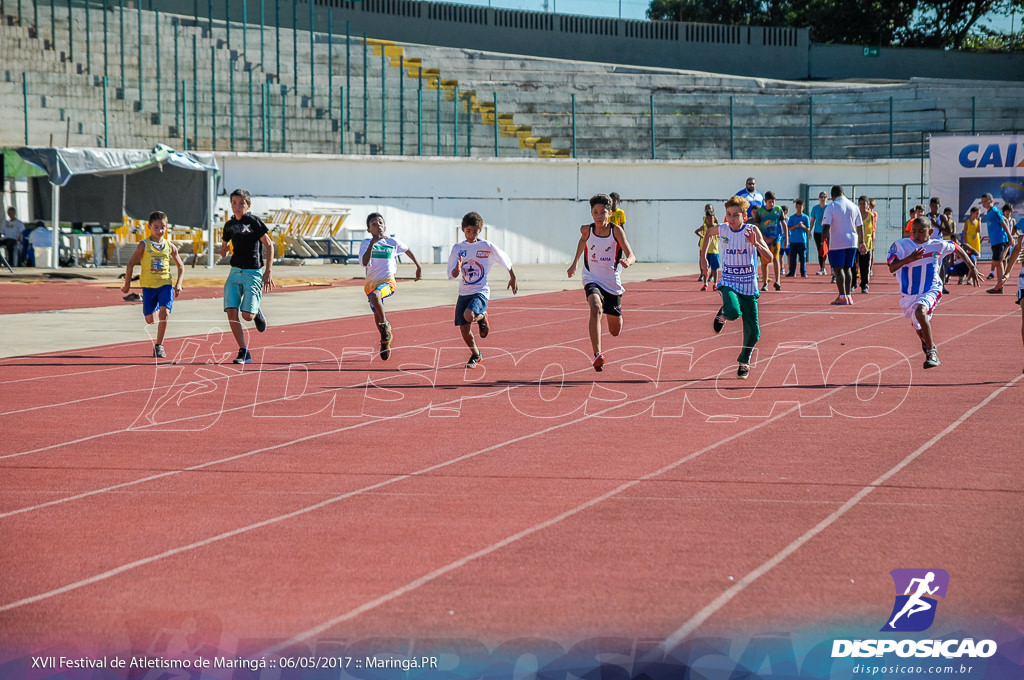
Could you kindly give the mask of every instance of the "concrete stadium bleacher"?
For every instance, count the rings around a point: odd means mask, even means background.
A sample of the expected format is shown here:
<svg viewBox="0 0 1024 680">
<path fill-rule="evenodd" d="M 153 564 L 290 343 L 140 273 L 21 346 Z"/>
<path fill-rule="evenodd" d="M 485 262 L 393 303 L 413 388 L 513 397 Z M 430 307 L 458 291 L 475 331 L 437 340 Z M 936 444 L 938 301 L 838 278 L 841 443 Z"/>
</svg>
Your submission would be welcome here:
<svg viewBox="0 0 1024 680">
<path fill-rule="evenodd" d="M 484 51 L 392 42 L 381 36 L 364 40 L 362 36 L 315 33 L 312 73 L 309 31 L 268 28 L 261 51 L 258 27 L 218 21 L 146 11 L 124 11 L 125 50 L 119 49 L 121 12 L 77 5 L 57 7 L 23 1 L 19 18 L 7 2 L 0 32 L 0 146 L 32 145 L 150 147 L 158 143 L 199 150 L 468 156 L 599 158 L 805 158 L 860 159 L 919 156 L 927 152 L 928 134 L 1019 131 L 1024 125 L 1024 83 L 915 79 L 907 81 L 791 81 L 490 53 Z M 341 87 L 352 104 L 341 111 Z M 24 88 L 28 89 L 27 138 Z"/>
</svg>

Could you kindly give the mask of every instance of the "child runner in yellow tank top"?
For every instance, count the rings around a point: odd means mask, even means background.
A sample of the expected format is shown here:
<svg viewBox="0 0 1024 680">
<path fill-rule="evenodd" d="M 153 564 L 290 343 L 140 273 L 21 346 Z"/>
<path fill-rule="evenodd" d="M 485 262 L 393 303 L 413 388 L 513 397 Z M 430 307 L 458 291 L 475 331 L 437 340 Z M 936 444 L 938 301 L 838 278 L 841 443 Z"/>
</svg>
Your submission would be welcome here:
<svg viewBox="0 0 1024 680">
<path fill-rule="evenodd" d="M 146 322 L 152 325 L 155 313 L 158 317 L 157 337 L 152 356 L 159 358 L 167 357 L 163 344 L 168 318 L 172 308 L 174 297 L 181 294 L 184 266 L 176 247 L 165 238 L 168 224 L 166 214 L 160 211 L 154 211 L 148 218 L 149 238 L 140 242 L 127 265 L 122 293 L 127 294 L 130 290 L 134 267 L 141 264 L 140 283 L 143 294 L 143 312 Z M 170 266 L 172 260 L 177 268 L 177 277 L 172 286 Z"/>
</svg>

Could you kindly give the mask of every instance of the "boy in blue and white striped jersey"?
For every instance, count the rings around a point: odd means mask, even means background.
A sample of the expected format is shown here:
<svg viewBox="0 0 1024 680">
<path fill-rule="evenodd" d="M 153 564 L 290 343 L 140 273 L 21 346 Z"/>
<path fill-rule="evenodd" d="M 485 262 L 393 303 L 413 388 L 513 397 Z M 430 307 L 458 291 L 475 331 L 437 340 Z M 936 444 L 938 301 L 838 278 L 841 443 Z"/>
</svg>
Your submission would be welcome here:
<svg viewBox="0 0 1024 680">
<path fill-rule="evenodd" d="M 956 241 L 945 241 L 931 238 L 932 227 L 929 219 L 924 215 L 912 220 L 912 237 L 898 240 L 891 245 L 887 260 L 890 272 L 896 274 L 901 293 L 900 306 L 904 314 L 914 326 L 921 340 L 926 359 L 923 366 L 926 370 L 940 365 L 930 323 L 931 316 L 942 295 L 942 282 L 940 275 L 943 258 L 955 252 L 969 269 L 968 280 L 975 286 L 980 285 L 980 276 L 973 262 Z"/>
</svg>

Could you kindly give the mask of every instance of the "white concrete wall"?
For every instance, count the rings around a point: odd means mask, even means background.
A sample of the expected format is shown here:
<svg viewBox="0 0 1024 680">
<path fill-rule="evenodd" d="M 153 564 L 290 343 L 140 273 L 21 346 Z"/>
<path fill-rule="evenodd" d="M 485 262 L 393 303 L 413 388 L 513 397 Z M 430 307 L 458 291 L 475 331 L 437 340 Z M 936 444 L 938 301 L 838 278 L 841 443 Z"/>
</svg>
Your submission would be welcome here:
<svg viewBox="0 0 1024 680">
<path fill-rule="evenodd" d="M 588 200 L 594 193 L 619 191 L 627 217 L 627 235 L 640 260 L 652 262 L 696 262 L 697 246 L 693 231 L 699 225 L 705 203 L 714 203 L 720 216 L 722 202 L 744 186 L 745 177 L 756 176 L 759 191 L 774 190 L 780 201 L 791 205 L 802 185 L 919 184 L 923 178 L 920 160 L 868 161 L 628 161 L 381 157 L 377 156 L 291 156 L 268 154 L 217 154 L 223 174 L 218 210 L 228 210 L 227 194 L 236 187 L 252 192 L 254 213 L 281 207 L 313 208 L 318 205 L 350 208 L 353 238 L 362 238 L 367 213 L 382 212 L 391 232 L 406 241 L 420 260 L 431 262 L 433 246 L 443 246 L 444 257 L 461 235 L 458 230 L 462 215 L 474 209 L 481 214 L 487 225 L 486 237 L 508 252 L 516 263 L 566 264 L 574 254 L 581 224 L 590 222 Z"/>
</svg>

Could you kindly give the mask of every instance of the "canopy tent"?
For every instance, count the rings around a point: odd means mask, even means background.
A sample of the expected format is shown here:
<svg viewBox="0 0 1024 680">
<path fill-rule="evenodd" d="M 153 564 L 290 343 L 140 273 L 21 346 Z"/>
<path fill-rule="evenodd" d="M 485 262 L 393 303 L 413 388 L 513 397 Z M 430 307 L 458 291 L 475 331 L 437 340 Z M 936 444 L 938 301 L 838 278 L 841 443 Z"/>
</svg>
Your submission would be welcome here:
<svg viewBox="0 0 1024 680">
<path fill-rule="evenodd" d="M 208 243 L 214 243 L 213 217 L 218 169 L 213 153 L 178 152 L 164 145 L 159 145 L 151 150 L 50 148 L 46 147 L 25 147 L 17 149 L 18 155 L 29 164 L 42 169 L 47 178 L 35 178 L 36 214 L 58 225 L 60 221 L 112 223 L 121 221 L 123 215 L 144 220 L 155 210 L 160 209 L 167 213 L 171 223 L 209 229 Z M 51 254 L 51 267 L 57 269 L 58 249 L 54 248 Z M 208 266 L 213 266 L 213 250 L 211 246 Z"/>
</svg>

